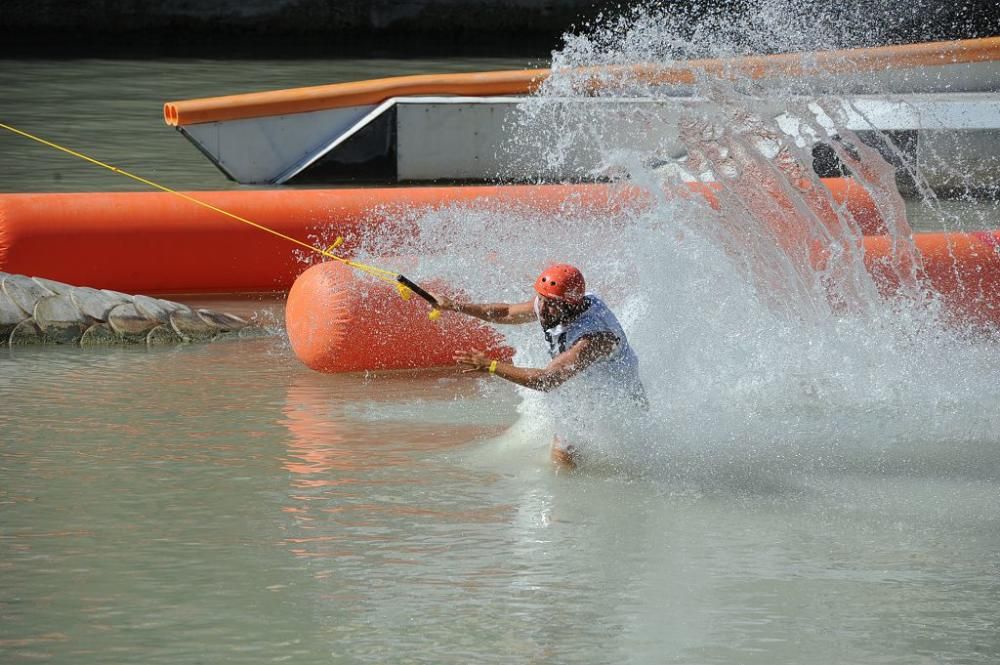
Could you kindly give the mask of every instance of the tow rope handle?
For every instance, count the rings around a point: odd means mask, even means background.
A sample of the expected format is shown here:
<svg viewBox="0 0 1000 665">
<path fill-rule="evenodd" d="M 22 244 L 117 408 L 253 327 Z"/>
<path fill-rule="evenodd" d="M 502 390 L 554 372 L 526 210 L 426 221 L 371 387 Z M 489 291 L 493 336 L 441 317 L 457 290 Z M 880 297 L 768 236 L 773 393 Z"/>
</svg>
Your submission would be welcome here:
<svg viewBox="0 0 1000 665">
<path fill-rule="evenodd" d="M 429 317 L 432 321 L 440 318 L 441 312 L 438 308 L 438 301 L 429 293 L 417 284 L 400 273 L 396 279 L 401 288 L 400 293 L 404 299 L 408 299 L 408 295 L 407 290 L 416 294 L 429 303 L 432 307 Z"/>
</svg>

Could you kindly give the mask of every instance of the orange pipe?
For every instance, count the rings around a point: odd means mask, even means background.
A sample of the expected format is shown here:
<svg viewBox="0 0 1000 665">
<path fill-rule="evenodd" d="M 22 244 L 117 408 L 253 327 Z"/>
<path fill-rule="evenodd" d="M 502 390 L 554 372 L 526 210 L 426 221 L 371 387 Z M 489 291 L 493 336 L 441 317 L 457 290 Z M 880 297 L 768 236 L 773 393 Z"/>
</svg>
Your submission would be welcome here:
<svg viewBox="0 0 1000 665">
<path fill-rule="evenodd" d="M 917 234 L 913 236 L 919 259 L 918 273 L 924 283 L 940 295 L 949 315 L 956 321 L 968 323 L 1000 325 L 1000 231 L 983 231 L 971 233 L 939 233 Z M 863 239 L 865 266 L 872 274 L 881 292 L 886 296 L 895 293 L 900 286 L 899 276 L 892 268 L 892 239 L 886 236 L 872 236 Z M 904 270 L 911 266 L 903 261 Z"/>
<path fill-rule="evenodd" d="M 727 59 L 699 59 L 668 66 L 648 64 L 630 66 L 580 68 L 570 72 L 579 75 L 578 92 L 589 93 L 614 88 L 624 82 L 654 85 L 691 85 L 701 76 L 708 75 L 727 79 L 745 77 L 760 79 L 784 76 L 792 77 L 926 67 L 1000 60 L 1000 37 L 978 39 L 843 50 L 756 56 Z M 164 120 L 168 125 L 176 126 L 376 104 L 392 97 L 423 95 L 487 96 L 531 94 L 552 74 L 550 69 L 534 69 L 472 73 L 405 76 L 318 86 L 171 102 L 164 104 Z"/>
<path fill-rule="evenodd" d="M 300 259 L 308 250 L 168 193 L 0 194 L 0 271 L 38 276 L 74 284 L 134 293 L 164 294 L 286 291 L 306 264 Z M 241 190 L 187 193 L 193 197 L 310 244 L 310 235 L 321 237 L 329 245 L 337 235 L 346 239 L 339 252 L 350 257 L 366 233 L 377 227 L 381 233 L 412 237 L 416 230 L 403 222 L 409 213 L 459 204 L 504 212 L 520 209 L 552 216 L 578 211 L 598 219 L 618 219 L 624 209 L 641 209 L 652 201 L 643 190 L 624 186 L 591 184 L 581 185 L 487 186 L 323 190 Z M 845 180 L 824 180 L 834 197 L 862 218 L 877 221 L 877 214 L 864 189 Z M 711 186 L 694 183 L 688 187 L 718 207 Z"/>
<path fill-rule="evenodd" d="M 137 293 L 179 294 L 285 291 L 306 265 L 301 258 L 308 250 L 169 193 L 16 194 L 0 195 L 0 271 L 44 277 L 73 284 Z M 540 186 L 505 186 L 316 190 L 242 190 L 186 193 L 193 197 L 310 244 L 328 245 L 339 235 L 346 240 L 337 252 L 350 257 L 366 234 L 376 227 L 384 234 L 414 235 L 415 229 L 405 223 L 407 213 L 460 204 L 501 211 L 523 209 L 555 216 L 567 208 L 593 212 L 598 216 L 614 216 L 634 195 L 633 190 L 602 185 L 548 185 Z M 310 235 L 323 238 L 312 243 Z"/>
<path fill-rule="evenodd" d="M 285 321 L 291 347 L 301 361 L 314 370 L 326 372 L 353 372 L 373 370 L 421 369 L 454 365 L 453 354 L 462 349 L 481 349 L 498 359 L 509 360 L 513 355 L 496 330 L 474 319 L 445 314 L 436 321 L 428 319 L 429 305 L 415 296 L 404 301 L 392 286 L 365 280 L 344 264 L 326 261 L 309 268 L 293 284 L 287 297 Z M 424 284 L 427 289 L 435 289 L 435 284 Z"/>
<path fill-rule="evenodd" d="M 401 96 L 436 95 L 485 96 L 523 94 L 537 88 L 548 75 L 548 69 L 452 74 L 415 75 L 227 96 L 171 102 L 164 104 L 164 120 L 170 126 L 180 126 L 217 121 L 296 113 L 337 108 L 378 104 L 392 97 Z"/>
</svg>

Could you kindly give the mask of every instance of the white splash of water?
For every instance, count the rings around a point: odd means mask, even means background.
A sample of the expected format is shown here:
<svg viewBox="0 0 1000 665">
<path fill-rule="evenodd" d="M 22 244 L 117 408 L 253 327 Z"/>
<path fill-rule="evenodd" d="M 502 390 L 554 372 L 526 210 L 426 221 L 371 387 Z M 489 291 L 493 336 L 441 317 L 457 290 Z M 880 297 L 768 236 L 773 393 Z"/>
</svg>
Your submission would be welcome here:
<svg viewBox="0 0 1000 665">
<path fill-rule="evenodd" d="M 631 471 L 653 468 L 681 477 L 728 478 L 745 485 L 766 484 L 776 469 L 897 469 L 904 473 L 940 468 L 973 470 L 986 459 L 995 464 L 999 447 L 1000 355 L 993 344 L 943 322 L 939 296 L 921 284 L 903 199 L 895 189 L 894 168 L 843 126 L 828 127 L 817 121 L 817 107 L 837 124 L 842 100 L 830 91 L 836 81 L 786 81 L 784 88 L 745 80 L 700 80 L 692 92 L 706 101 L 679 114 L 672 133 L 653 112 L 624 105 L 619 116 L 595 115 L 595 105 L 565 102 L 579 96 L 579 67 L 669 62 L 673 59 L 865 44 L 878 40 L 877 22 L 862 21 L 865 12 L 847 12 L 810 24 L 786 2 L 763 2 L 740 23 L 711 14 L 693 26 L 668 9 L 639 9 L 566 38 L 566 47 L 553 55 L 553 75 L 522 111 L 516 139 L 548 146 L 541 170 L 559 171 L 582 145 L 599 158 L 587 172 L 646 189 L 657 203 L 651 208 L 626 209 L 614 219 L 600 218 L 581 206 L 547 218 L 523 210 L 462 206 L 420 216 L 420 239 L 411 241 L 400 253 L 421 256 L 420 273 L 441 275 L 480 301 L 525 301 L 537 272 L 552 260 L 574 263 L 617 312 L 639 356 L 652 407 L 649 419 L 636 419 L 590 442 L 592 459 Z M 870 193 L 895 243 L 889 266 L 901 286 L 887 298 L 863 265 L 858 222 L 834 206 L 811 169 L 810 145 L 802 137 L 825 139 Z M 547 446 L 549 422 L 575 420 L 599 431 L 603 424 L 594 403 L 580 403 L 553 413 L 546 397 L 526 391 L 516 436 Z M 535 325 L 504 329 L 521 365 L 542 366 L 548 361 Z M 628 79 L 601 95 L 666 101 L 677 92 Z M 718 210 L 697 199 L 666 196 L 694 178 L 718 184 Z M 822 88 L 809 105 L 798 97 L 810 86 Z M 774 116 L 775 96 L 786 95 L 782 118 Z M 816 248 L 828 258 L 825 269 L 817 269 Z M 790 117 L 798 129 L 794 137 L 785 132 Z"/>
</svg>

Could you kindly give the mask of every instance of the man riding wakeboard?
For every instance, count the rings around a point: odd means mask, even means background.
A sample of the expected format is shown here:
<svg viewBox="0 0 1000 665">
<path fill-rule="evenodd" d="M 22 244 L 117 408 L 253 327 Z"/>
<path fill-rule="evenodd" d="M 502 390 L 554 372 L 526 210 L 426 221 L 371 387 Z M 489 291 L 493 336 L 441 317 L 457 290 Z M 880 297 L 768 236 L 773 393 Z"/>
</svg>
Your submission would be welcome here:
<svg viewBox="0 0 1000 665">
<path fill-rule="evenodd" d="M 497 324 L 521 324 L 536 320 L 540 322 L 552 361 L 542 368 L 521 367 L 493 359 L 478 351 L 463 351 L 455 354 L 455 359 L 464 371 L 482 371 L 534 390 L 550 392 L 573 380 L 571 384 L 586 384 L 594 398 L 604 402 L 625 403 L 647 409 L 645 391 L 638 372 L 638 359 L 616 317 L 599 297 L 586 292 L 584 277 L 578 269 L 568 264 L 557 264 L 544 269 L 535 282 L 536 297 L 521 303 L 476 303 L 460 302 L 435 294 L 438 309 L 457 312 Z M 552 444 L 551 455 L 554 462 L 573 469 L 579 461 L 579 451 L 576 445 L 557 434 Z"/>
</svg>

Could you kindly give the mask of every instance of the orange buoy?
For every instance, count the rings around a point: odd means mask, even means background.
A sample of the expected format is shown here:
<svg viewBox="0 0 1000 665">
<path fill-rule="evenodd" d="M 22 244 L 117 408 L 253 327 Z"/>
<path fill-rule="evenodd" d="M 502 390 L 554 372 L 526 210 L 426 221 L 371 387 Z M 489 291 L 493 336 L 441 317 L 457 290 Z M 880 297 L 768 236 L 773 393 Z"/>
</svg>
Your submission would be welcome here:
<svg viewBox="0 0 1000 665">
<path fill-rule="evenodd" d="M 314 370 L 333 373 L 378 370 L 421 369 L 454 365 L 453 355 L 457 350 L 480 349 L 499 359 L 509 360 L 513 354 L 496 330 L 474 319 L 446 314 L 435 321 L 428 319 L 430 307 L 417 297 L 405 301 L 392 285 L 372 280 L 337 262 L 324 262 L 309 268 L 296 279 L 288 295 L 286 306 L 286 328 L 293 351 L 303 363 Z"/>
<path fill-rule="evenodd" d="M 0 271 L 43 277 L 72 284 L 132 293 L 163 294 L 263 292 L 286 291 L 305 266 L 309 250 L 171 193 L 144 192 L 140 193 L 0 194 Z M 410 238 L 418 232 L 411 220 L 421 212 L 459 204 L 508 215 L 517 210 L 548 216 L 584 215 L 597 220 L 621 219 L 624 210 L 643 210 L 654 202 L 647 190 L 623 185 L 585 184 L 300 190 L 243 190 L 181 193 L 308 244 L 327 245 L 340 235 L 345 239 L 340 255 L 351 257 L 363 238 L 379 233 L 387 237 Z M 877 232 L 878 212 L 864 188 L 845 179 L 823 180 L 836 202 L 847 206 L 862 223 L 864 233 Z M 693 182 L 676 193 L 685 197 L 692 191 L 717 208 L 716 186 Z"/>
</svg>

